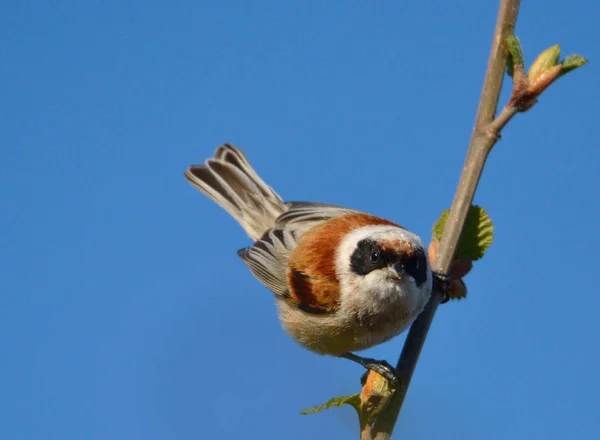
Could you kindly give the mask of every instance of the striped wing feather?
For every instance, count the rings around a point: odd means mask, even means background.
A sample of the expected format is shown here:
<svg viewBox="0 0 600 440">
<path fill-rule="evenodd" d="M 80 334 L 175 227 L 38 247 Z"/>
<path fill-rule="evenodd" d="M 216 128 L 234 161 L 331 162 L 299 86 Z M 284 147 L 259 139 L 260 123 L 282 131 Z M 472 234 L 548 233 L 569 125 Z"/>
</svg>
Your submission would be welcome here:
<svg viewBox="0 0 600 440">
<path fill-rule="evenodd" d="M 277 218 L 274 228 L 269 230 L 250 247 L 241 249 L 238 254 L 257 278 L 262 283 L 274 293 L 288 299 L 293 299 L 290 295 L 287 280 L 288 261 L 291 252 L 297 247 L 300 237 L 307 231 L 333 218 L 345 215 L 359 213 L 359 211 L 327 204 L 303 202 L 292 202 L 285 204 L 290 208 Z M 303 279 L 298 272 L 298 278 L 295 283 L 298 287 L 303 281 L 308 288 L 308 280 Z M 297 288 L 298 292 L 304 289 Z M 301 297 L 296 299 L 301 302 Z"/>
</svg>

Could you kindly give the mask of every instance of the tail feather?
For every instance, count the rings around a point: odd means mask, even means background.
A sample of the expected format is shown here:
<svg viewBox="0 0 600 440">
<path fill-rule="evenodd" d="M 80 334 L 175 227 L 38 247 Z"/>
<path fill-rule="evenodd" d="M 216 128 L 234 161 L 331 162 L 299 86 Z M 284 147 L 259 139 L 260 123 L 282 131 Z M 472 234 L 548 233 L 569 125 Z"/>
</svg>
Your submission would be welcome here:
<svg viewBox="0 0 600 440">
<path fill-rule="evenodd" d="M 185 171 L 185 176 L 192 185 L 201 191 L 231 214 L 240 224 L 253 240 L 260 238 L 266 231 L 274 226 L 276 218 L 286 211 L 287 207 L 279 196 L 262 180 L 254 170 L 243 152 L 230 144 L 224 144 L 216 150 L 214 156 L 206 161 L 204 165 L 195 165 L 190 167 Z"/>
</svg>

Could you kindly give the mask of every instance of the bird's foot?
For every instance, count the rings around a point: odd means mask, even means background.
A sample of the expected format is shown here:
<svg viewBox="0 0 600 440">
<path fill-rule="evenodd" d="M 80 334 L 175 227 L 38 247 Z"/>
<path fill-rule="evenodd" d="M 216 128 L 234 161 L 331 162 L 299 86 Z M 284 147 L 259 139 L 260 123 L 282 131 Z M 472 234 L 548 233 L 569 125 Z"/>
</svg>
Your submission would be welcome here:
<svg viewBox="0 0 600 440">
<path fill-rule="evenodd" d="M 396 389 L 398 388 L 400 381 L 396 369 L 387 362 L 358 356 L 352 353 L 347 353 L 341 356 L 358 363 L 368 370 L 376 372 L 385 378 L 389 383 L 391 388 Z M 369 371 L 367 371 L 361 378 L 361 384 L 364 385 L 366 381 Z"/>
<path fill-rule="evenodd" d="M 433 271 L 433 291 L 439 291 L 442 295 L 442 299 L 439 304 L 442 304 L 448 302 L 450 298 L 450 291 L 452 284 L 452 278 L 448 275 L 440 271 Z"/>
</svg>

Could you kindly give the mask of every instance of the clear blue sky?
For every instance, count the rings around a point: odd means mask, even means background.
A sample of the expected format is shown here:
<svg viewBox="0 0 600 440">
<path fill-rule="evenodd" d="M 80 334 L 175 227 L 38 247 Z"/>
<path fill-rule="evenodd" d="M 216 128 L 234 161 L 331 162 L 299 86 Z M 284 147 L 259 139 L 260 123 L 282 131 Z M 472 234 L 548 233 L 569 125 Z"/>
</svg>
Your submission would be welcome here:
<svg viewBox="0 0 600 440">
<path fill-rule="evenodd" d="M 357 421 L 349 407 L 308 417 L 298 411 L 336 395 L 356 393 L 362 369 L 348 361 L 317 356 L 300 348 L 280 330 L 271 294 L 251 276 L 235 252 L 250 241 L 228 215 L 185 182 L 182 173 L 189 164 L 202 162 L 223 141 L 242 146 L 259 173 L 287 200 L 323 201 L 358 208 L 399 222 L 429 240 L 431 224 L 451 202 L 473 123 L 496 16 L 497 2 L 251 2 L 210 2 L 22 1 L 3 4 L 0 20 L 0 164 L 0 437 L 5 440 L 266 438 L 357 438 Z M 487 208 L 496 225 L 496 242 L 468 278 L 469 300 L 443 305 L 433 325 L 397 428 L 397 439 L 596 439 L 600 428 L 600 349 L 598 267 L 599 114 L 600 116 L 598 2 L 524 1 L 517 28 L 528 63 L 543 48 L 560 42 L 565 54 L 577 52 L 590 57 L 590 64 L 556 83 L 533 110 L 512 121 L 492 154 L 475 201 Z M 395 362 L 403 342 L 403 336 L 366 353 Z"/>
</svg>

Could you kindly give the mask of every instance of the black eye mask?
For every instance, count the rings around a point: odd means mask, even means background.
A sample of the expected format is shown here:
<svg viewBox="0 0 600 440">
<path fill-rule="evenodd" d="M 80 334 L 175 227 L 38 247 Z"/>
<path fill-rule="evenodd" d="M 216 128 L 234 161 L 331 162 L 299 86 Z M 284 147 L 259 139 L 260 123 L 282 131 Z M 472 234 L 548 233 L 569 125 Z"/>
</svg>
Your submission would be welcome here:
<svg viewBox="0 0 600 440">
<path fill-rule="evenodd" d="M 385 260 L 390 256 L 383 252 L 382 251 L 374 240 L 365 239 L 358 242 L 357 246 L 352 255 L 350 261 L 351 270 L 358 275 L 366 275 L 374 270 L 386 267 L 389 263 Z"/>
<path fill-rule="evenodd" d="M 383 251 L 374 240 L 369 239 L 365 239 L 358 242 L 357 246 L 352 255 L 350 261 L 351 270 L 355 273 L 362 276 L 366 275 L 374 270 L 384 268 L 390 265 L 397 265 L 401 267 L 405 273 L 413 277 L 417 286 L 421 286 L 427 279 L 427 263 L 424 251 L 419 248 L 412 256 L 400 255 L 391 251 Z"/>
</svg>

